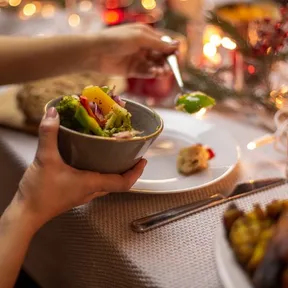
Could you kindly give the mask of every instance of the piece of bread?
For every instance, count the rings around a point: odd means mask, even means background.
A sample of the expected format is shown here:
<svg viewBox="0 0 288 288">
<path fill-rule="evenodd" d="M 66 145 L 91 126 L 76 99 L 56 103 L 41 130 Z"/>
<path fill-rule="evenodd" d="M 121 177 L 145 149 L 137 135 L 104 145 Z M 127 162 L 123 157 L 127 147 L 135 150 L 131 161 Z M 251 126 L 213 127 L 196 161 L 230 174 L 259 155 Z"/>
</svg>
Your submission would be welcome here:
<svg viewBox="0 0 288 288">
<path fill-rule="evenodd" d="M 208 167 L 209 154 L 205 147 L 200 144 L 197 144 L 190 147 L 184 148 L 179 151 L 177 162 L 177 168 L 179 172 L 180 173 L 186 175 L 190 175 L 202 170 L 207 169 Z"/>
<path fill-rule="evenodd" d="M 46 103 L 55 98 L 66 95 L 76 94 L 80 94 L 85 87 L 89 85 L 96 85 L 103 86 L 107 81 L 107 76 L 102 76 L 97 73 L 91 72 L 82 72 L 84 73 L 73 74 L 50 78 L 45 79 L 24 84 L 20 89 L 17 94 L 17 101 L 18 107 L 24 114 L 26 118 L 27 122 L 38 124 L 40 122 L 44 112 L 44 107 Z"/>
</svg>

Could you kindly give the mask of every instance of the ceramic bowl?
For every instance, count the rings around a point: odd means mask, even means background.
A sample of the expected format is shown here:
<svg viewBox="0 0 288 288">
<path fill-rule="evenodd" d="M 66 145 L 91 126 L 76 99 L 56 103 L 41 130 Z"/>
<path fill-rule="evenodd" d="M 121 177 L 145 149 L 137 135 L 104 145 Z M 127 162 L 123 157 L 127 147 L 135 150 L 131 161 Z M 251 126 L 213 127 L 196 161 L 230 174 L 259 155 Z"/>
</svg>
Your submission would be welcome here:
<svg viewBox="0 0 288 288">
<path fill-rule="evenodd" d="M 129 139 L 119 139 L 104 137 L 89 135 L 77 132 L 60 125 L 58 140 L 59 151 L 64 161 L 69 165 L 75 168 L 85 170 L 96 171 L 102 173 L 116 173 L 120 174 L 130 169 L 141 160 L 147 150 L 163 130 L 163 122 L 159 115 L 149 108 L 136 102 L 124 98 L 126 102 L 126 108 L 132 115 L 131 119 L 133 128 L 139 131 L 143 131 L 140 137 Z M 48 102 L 45 107 L 45 111 L 51 107 L 56 106 L 63 97 L 60 97 Z"/>
</svg>

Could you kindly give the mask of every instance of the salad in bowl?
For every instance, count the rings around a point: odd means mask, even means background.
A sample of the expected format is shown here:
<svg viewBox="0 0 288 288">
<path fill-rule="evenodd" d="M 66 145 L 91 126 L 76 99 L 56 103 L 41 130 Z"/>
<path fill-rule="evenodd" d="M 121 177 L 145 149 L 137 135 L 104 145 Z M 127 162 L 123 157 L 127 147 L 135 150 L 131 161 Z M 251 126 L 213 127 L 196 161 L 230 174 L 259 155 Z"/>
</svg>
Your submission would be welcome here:
<svg viewBox="0 0 288 288">
<path fill-rule="evenodd" d="M 107 87 L 89 86 L 83 89 L 81 95 L 67 95 L 54 99 L 47 103 L 45 108 L 46 112 L 50 107 L 55 107 L 58 112 L 60 120 L 60 127 L 58 135 L 58 145 L 59 151 L 64 161 L 69 165 L 78 169 L 96 171 L 100 173 L 114 173 L 121 174 L 130 169 L 140 161 L 153 142 L 154 142 L 163 130 L 163 122 L 161 118 L 155 111 L 139 103 L 127 99 L 125 101 L 118 96 L 114 95 L 114 90 Z"/>
<path fill-rule="evenodd" d="M 58 104 L 56 108 L 60 116 L 60 121 L 61 125 L 67 128 L 86 134 L 105 137 L 126 138 L 132 138 L 142 133 L 132 128 L 131 120 L 132 114 L 125 108 L 126 104 L 119 96 L 114 95 L 114 88 L 112 89 L 106 86 L 102 87 L 96 86 L 87 86 L 82 92 L 81 96 L 75 95 L 64 96 Z"/>
</svg>

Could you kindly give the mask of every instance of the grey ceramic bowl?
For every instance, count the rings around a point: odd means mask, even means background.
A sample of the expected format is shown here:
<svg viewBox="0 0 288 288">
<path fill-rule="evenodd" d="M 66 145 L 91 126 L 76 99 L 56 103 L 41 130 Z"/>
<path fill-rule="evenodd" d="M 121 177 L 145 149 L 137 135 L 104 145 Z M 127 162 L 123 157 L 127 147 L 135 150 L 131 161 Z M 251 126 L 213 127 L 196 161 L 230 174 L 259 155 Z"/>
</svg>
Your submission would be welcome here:
<svg viewBox="0 0 288 288">
<path fill-rule="evenodd" d="M 132 114 L 132 124 L 134 129 L 145 132 L 140 137 L 129 139 L 117 139 L 83 134 L 61 126 L 59 130 L 58 145 L 60 153 L 64 161 L 73 167 L 78 169 L 96 171 L 102 173 L 122 173 L 130 169 L 139 162 L 150 146 L 163 130 L 163 122 L 159 115 L 149 108 L 133 101 L 125 99 L 126 103 L 126 109 Z M 51 107 L 56 106 L 61 99 L 61 97 L 48 102 L 45 107 L 45 111 Z"/>
</svg>

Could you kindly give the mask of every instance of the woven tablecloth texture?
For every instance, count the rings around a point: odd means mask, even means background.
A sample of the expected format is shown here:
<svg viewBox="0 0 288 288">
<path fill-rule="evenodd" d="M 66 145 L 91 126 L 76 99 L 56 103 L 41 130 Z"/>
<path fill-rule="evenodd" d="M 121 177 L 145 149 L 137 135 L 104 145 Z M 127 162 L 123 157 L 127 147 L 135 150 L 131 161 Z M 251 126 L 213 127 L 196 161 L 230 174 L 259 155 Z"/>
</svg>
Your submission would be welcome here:
<svg viewBox="0 0 288 288">
<path fill-rule="evenodd" d="M 206 118 L 227 130 L 236 138 L 242 150 L 241 160 L 238 167 L 228 176 L 216 185 L 199 191 L 170 195 L 150 195 L 126 193 L 110 195 L 106 197 L 100 198 L 87 205 L 79 207 L 53 220 L 40 230 L 34 239 L 29 250 L 25 264 L 25 268 L 44 288 L 71 287 L 121 287 L 143 287 L 172 288 L 176 287 L 213 288 L 221 287 L 217 274 L 214 259 L 214 234 L 220 222 L 222 212 L 225 205 L 216 207 L 178 221 L 144 234 L 139 234 L 132 232 L 129 226 L 132 220 L 163 209 L 194 201 L 218 192 L 229 193 L 237 181 L 267 177 L 278 177 L 284 174 L 284 156 L 275 152 L 271 145 L 254 151 L 245 150 L 247 143 L 253 139 L 263 135 L 265 131 L 239 122 L 236 117 L 230 118 L 214 112 L 209 112 Z M 1 213 L 8 204 L 16 190 L 17 184 L 26 167 L 33 159 L 37 144 L 37 138 L 0 128 L 0 181 L 1 185 L 0 204 Z M 245 207 L 251 202 L 258 200 L 265 201 L 284 196 L 287 187 L 251 196 L 240 201 Z"/>
</svg>

